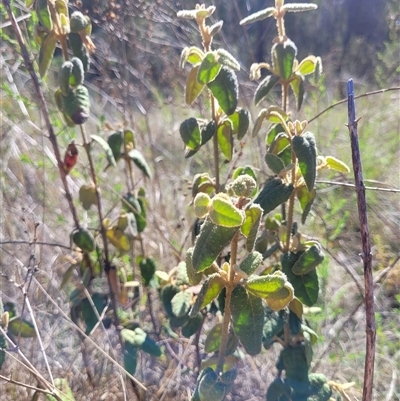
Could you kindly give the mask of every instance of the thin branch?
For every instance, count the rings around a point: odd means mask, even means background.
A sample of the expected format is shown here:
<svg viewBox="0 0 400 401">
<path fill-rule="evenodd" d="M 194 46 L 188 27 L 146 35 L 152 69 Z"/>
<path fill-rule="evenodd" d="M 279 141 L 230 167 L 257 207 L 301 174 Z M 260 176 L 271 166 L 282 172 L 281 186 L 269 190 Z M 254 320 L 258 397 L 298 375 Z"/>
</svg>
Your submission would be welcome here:
<svg viewBox="0 0 400 401">
<path fill-rule="evenodd" d="M 325 180 L 317 180 L 316 182 L 318 183 L 335 185 L 348 187 L 355 188 L 355 185 L 350 183 L 345 182 L 341 182 Z M 364 186 L 365 190 L 381 191 L 384 192 L 400 193 L 400 189 L 392 188 L 372 187 L 368 186 Z M 368 180 L 363 180 L 366 181 Z"/>
<path fill-rule="evenodd" d="M 348 126 L 350 137 L 352 152 L 353 167 L 355 179 L 360 227 L 362 246 L 362 258 L 364 266 L 365 303 L 366 311 L 366 352 L 364 373 L 363 396 L 362 401 L 372 401 L 373 386 L 375 351 L 376 329 L 374 311 L 374 286 L 372 270 L 372 256 L 368 222 L 367 219 L 367 207 L 365 193 L 365 188 L 363 180 L 361 159 L 358 141 L 357 124 L 355 109 L 353 80 L 350 79 L 347 86 L 348 90 Z"/>
<path fill-rule="evenodd" d="M 35 245 L 42 245 L 56 247 L 65 248 L 63 249 L 71 250 L 71 246 L 67 246 L 62 244 L 36 241 L 15 240 L 10 240 L 8 241 L 0 241 L 0 245 L 12 244 L 14 245 L 18 244 Z"/>
<path fill-rule="evenodd" d="M 398 87 L 393 87 L 364 93 L 364 94 L 354 97 L 354 99 L 357 99 L 374 95 L 379 94 L 385 93 L 387 92 L 400 90 L 400 89 L 399 85 Z M 334 108 L 339 105 L 347 102 L 348 100 L 349 99 L 345 98 L 331 105 L 325 109 L 323 110 L 315 116 L 308 120 L 308 124 L 315 120 L 328 111 Z"/>
</svg>

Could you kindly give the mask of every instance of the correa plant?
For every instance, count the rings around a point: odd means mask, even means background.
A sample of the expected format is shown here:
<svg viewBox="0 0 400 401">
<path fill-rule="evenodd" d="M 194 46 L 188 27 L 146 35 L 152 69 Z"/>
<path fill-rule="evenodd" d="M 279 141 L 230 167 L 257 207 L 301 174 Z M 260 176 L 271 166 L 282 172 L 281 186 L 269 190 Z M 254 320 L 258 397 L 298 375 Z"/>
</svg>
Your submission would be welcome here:
<svg viewBox="0 0 400 401">
<path fill-rule="evenodd" d="M 343 393 L 343 388 L 336 383 L 329 382 L 323 374 L 311 372 L 312 348 L 318 337 L 303 319 L 304 306 L 310 307 L 317 302 L 319 290 L 316 267 L 325 259 L 319 241 L 300 232 L 295 213 L 296 198 L 301 211 L 301 224 L 305 223 L 316 195 L 315 181 L 319 170 L 331 169 L 346 173 L 350 170 L 343 162 L 333 157 L 319 155 L 314 134 L 307 130 L 307 121 L 293 120 L 290 112 L 292 92 L 298 112 L 303 104 L 305 76 L 312 74 L 318 79 L 322 71 L 321 58 L 311 55 L 300 61 L 297 58 L 297 46 L 286 36 L 284 19 L 286 12 L 312 11 L 318 7 L 314 4 L 286 4 L 281 0 L 276 0 L 275 5 L 253 14 L 241 21 L 241 26 L 270 17 L 275 18 L 278 33 L 271 50 L 271 61 L 253 64 L 250 70 L 252 79 L 260 79 L 262 68 L 268 71 L 254 93 L 255 105 L 265 101 L 273 88 L 280 87 L 282 103 L 262 109 L 254 122 L 253 137 L 262 131 L 264 121 L 270 123 L 266 136 L 265 162 L 273 174 L 259 187 L 254 167 L 246 166 L 237 168 L 225 186 L 220 183 L 219 157 L 221 153 L 227 161 L 231 161 L 235 144 L 243 138 L 249 128 L 249 112 L 238 107 L 238 83 L 234 70 L 240 70 L 239 62 L 225 49 L 212 49 L 213 38 L 222 28 L 222 20 L 210 26 L 205 23 L 215 10 L 214 6 L 197 5 L 195 9 L 178 12 L 178 17 L 196 20 L 204 47 L 190 46 L 182 49 L 181 66 L 190 63 L 185 92 L 186 103 L 191 105 L 203 92 L 212 112 L 203 118 L 189 118 L 180 124 L 180 135 L 186 146 L 185 157 L 193 157 L 208 141 L 212 141 L 214 160 L 214 178 L 206 172 L 195 176 L 192 184 L 193 202 L 197 219 L 194 229 L 196 235 L 193 247 L 186 251 L 186 273 L 192 287 L 181 289 L 175 285 L 165 286 L 162 291 L 163 302 L 175 326 L 196 324 L 200 328 L 203 314 L 220 312 L 224 317 L 209 332 L 205 340 L 205 352 L 211 355 L 201 362 L 201 370 L 192 401 L 222 401 L 231 390 L 237 375 L 238 347 L 240 343 L 249 355 L 258 355 L 263 347 L 268 350 L 274 342 L 283 346 L 276 366 L 278 372 L 276 378 L 267 389 L 266 401 L 303 400 L 327 401 L 335 390 Z M 201 290 L 192 290 L 201 283 Z"/>
</svg>

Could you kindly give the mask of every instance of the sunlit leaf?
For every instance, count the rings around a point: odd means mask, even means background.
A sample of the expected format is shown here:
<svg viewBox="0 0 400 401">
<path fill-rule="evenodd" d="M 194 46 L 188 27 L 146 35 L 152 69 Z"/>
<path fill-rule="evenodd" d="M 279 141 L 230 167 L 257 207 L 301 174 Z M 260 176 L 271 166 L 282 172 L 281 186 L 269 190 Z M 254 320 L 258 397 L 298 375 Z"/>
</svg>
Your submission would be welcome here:
<svg viewBox="0 0 400 401">
<path fill-rule="evenodd" d="M 216 224 L 220 226 L 227 227 L 239 227 L 243 223 L 245 215 L 243 211 L 234 206 L 231 201 L 217 195 L 211 200 L 209 212 L 209 218 Z"/>
<path fill-rule="evenodd" d="M 342 173 L 348 173 L 350 172 L 350 168 L 342 161 L 334 157 L 330 156 L 326 156 L 325 159 L 325 161 L 329 168 L 333 170 L 338 171 Z"/>
<path fill-rule="evenodd" d="M 191 105 L 199 95 L 201 93 L 205 86 L 205 84 L 200 83 L 197 79 L 198 74 L 200 67 L 199 65 L 192 68 L 187 77 L 185 92 L 185 98 L 186 104 Z"/>
<path fill-rule="evenodd" d="M 39 73 L 42 78 L 46 75 L 52 61 L 54 53 L 56 46 L 57 40 L 51 32 L 44 38 L 40 49 L 38 62 L 39 66 Z"/>
<path fill-rule="evenodd" d="M 300 136 L 295 136 L 292 140 L 292 148 L 298 160 L 300 169 L 301 172 L 308 189 L 310 192 L 314 188 L 316 176 L 317 158 L 317 150 L 314 136 L 311 132 L 307 132 Z"/>
<path fill-rule="evenodd" d="M 232 159 L 233 149 L 232 124 L 230 120 L 225 120 L 218 126 L 217 131 L 218 143 L 222 153 L 229 162 Z"/>
<path fill-rule="evenodd" d="M 313 203 L 316 196 L 316 191 L 315 187 L 312 191 L 309 192 L 306 186 L 302 186 L 296 190 L 296 194 L 300 204 L 302 211 L 302 224 L 305 224 L 306 219 L 311 209 Z"/>
<path fill-rule="evenodd" d="M 123 252 L 127 252 L 130 248 L 130 241 L 128 237 L 122 230 L 117 227 L 112 227 L 114 228 L 107 229 L 106 234 L 108 239 L 111 243 L 113 245 L 119 250 Z"/>
<path fill-rule="evenodd" d="M 237 134 L 237 139 L 240 140 L 244 137 L 248 129 L 250 121 L 250 115 L 248 111 L 244 109 L 240 108 L 238 108 L 234 113 L 229 116 L 230 121 L 232 122 L 232 132 L 234 135 Z"/>
<path fill-rule="evenodd" d="M 228 115 L 233 114 L 236 109 L 238 102 L 238 83 L 237 78 L 234 72 L 230 69 L 226 67 L 222 67 L 219 73 L 214 80 L 207 84 L 212 93 L 217 100 L 222 110 Z"/>
<path fill-rule="evenodd" d="M 149 166 L 146 160 L 143 155 L 140 151 L 136 149 L 133 149 L 128 152 L 128 155 L 130 158 L 135 164 L 143 173 L 146 177 L 151 178 L 152 178 L 152 174 Z"/>
<path fill-rule="evenodd" d="M 221 70 L 222 66 L 218 61 L 218 57 L 215 52 L 208 52 L 202 61 L 199 67 L 197 76 L 197 80 L 199 84 L 205 85 L 214 80 Z"/>
<path fill-rule="evenodd" d="M 275 7 L 268 7 L 258 12 L 254 13 L 240 21 L 240 25 L 250 24 L 251 23 L 262 20 L 274 15 L 277 11 Z"/>
<path fill-rule="evenodd" d="M 292 272 L 297 275 L 301 275 L 306 274 L 312 271 L 320 264 L 321 264 L 324 259 L 324 253 L 323 253 L 320 245 L 317 243 L 307 249 L 301 254 L 299 258 L 294 264 L 292 268 Z"/>
<path fill-rule="evenodd" d="M 242 226 L 241 225 L 241 230 L 242 234 L 246 237 L 246 251 L 251 252 L 254 248 L 255 243 L 257 236 L 258 230 L 261 222 L 261 218 L 263 214 L 263 211 L 260 205 L 256 204 L 253 204 L 245 210 L 245 220 Z"/>
<path fill-rule="evenodd" d="M 278 75 L 269 75 L 261 81 L 255 92 L 254 97 L 254 101 L 257 106 L 261 100 L 262 100 L 266 97 L 275 85 L 279 82 L 280 78 Z"/>
<path fill-rule="evenodd" d="M 194 150 L 200 146 L 202 142 L 201 134 L 198 122 L 196 118 L 189 118 L 181 123 L 179 131 L 182 139 L 186 146 L 191 149 Z"/>
<path fill-rule="evenodd" d="M 303 76 L 296 73 L 295 77 L 294 78 L 290 83 L 292 89 L 295 96 L 297 110 L 299 111 L 302 105 L 304 97 L 305 90 L 304 89 L 304 78 Z"/>
<path fill-rule="evenodd" d="M 91 139 L 92 139 L 96 142 L 102 147 L 105 152 L 108 162 L 115 167 L 116 166 L 116 162 L 114 157 L 113 152 L 109 144 L 101 137 L 97 135 L 91 135 Z"/>
<path fill-rule="evenodd" d="M 9 320 L 8 326 L 8 330 L 12 335 L 16 337 L 20 335 L 21 337 L 25 338 L 36 337 L 36 332 L 32 323 L 20 317 L 14 317 Z"/>
<path fill-rule="evenodd" d="M 176 317 L 180 317 L 186 314 L 189 310 L 191 303 L 192 293 L 188 290 L 184 290 L 186 291 L 181 291 L 176 294 L 171 300 L 172 311 L 173 313 Z"/>
</svg>

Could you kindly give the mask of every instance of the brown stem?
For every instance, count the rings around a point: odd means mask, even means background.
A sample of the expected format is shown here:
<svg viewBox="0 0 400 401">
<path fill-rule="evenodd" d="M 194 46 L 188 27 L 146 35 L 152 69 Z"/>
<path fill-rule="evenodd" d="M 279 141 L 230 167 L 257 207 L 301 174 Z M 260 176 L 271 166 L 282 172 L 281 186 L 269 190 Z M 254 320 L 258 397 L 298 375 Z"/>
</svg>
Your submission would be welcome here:
<svg viewBox="0 0 400 401">
<path fill-rule="evenodd" d="M 228 275 L 228 281 L 226 285 L 226 293 L 224 315 L 222 326 L 221 341 L 219 349 L 218 356 L 217 368 L 216 370 L 217 374 L 223 370 L 223 368 L 228 339 L 230 322 L 231 320 L 231 311 L 230 306 L 232 293 L 235 287 L 235 267 L 237 259 L 237 255 L 239 234 L 237 233 L 232 240 L 231 245 L 231 254 L 229 270 Z"/>
<path fill-rule="evenodd" d="M 32 79 L 39 103 L 48 132 L 50 141 L 53 147 L 53 149 L 57 162 L 61 179 L 64 187 L 65 193 L 73 218 L 76 227 L 79 229 L 80 225 L 76 210 L 73 203 L 66 177 L 66 173 L 63 166 L 63 162 L 61 158 L 56 136 L 52 125 L 50 119 L 49 111 L 44 96 L 42 89 L 37 76 L 35 72 L 31 61 L 21 32 L 10 6 L 10 0 L 2 0 L 7 12 L 20 47 L 22 56 L 27 69 Z"/>
<path fill-rule="evenodd" d="M 361 159 L 358 141 L 358 137 L 357 128 L 358 122 L 356 118 L 354 98 L 354 88 L 352 78 L 348 82 L 348 123 L 352 152 L 352 157 L 356 188 L 362 247 L 362 258 L 364 266 L 365 296 L 366 318 L 366 352 L 364 374 L 363 397 L 363 401 L 372 401 L 375 352 L 376 328 L 374 310 L 374 286 L 372 270 L 372 258 L 369 229 L 367 217 L 367 210 L 364 184 L 363 180 Z"/>
</svg>

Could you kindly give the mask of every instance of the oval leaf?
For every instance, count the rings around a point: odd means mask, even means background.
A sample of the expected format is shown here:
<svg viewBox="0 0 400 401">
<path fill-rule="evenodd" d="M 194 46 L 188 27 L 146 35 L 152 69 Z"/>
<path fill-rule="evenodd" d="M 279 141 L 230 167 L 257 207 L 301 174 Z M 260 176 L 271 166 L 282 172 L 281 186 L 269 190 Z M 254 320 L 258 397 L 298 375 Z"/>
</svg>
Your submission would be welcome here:
<svg viewBox="0 0 400 401">
<path fill-rule="evenodd" d="M 241 227 L 241 231 L 243 235 L 247 238 L 246 241 L 246 251 L 251 252 L 254 248 L 257 237 L 258 230 L 261 222 L 261 218 L 263 214 L 262 208 L 257 204 L 253 204 L 245 210 L 245 221 Z"/>
<path fill-rule="evenodd" d="M 295 96 L 296 102 L 296 106 L 298 111 L 300 110 L 304 97 L 305 90 L 304 89 L 304 77 L 296 73 L 295 77 L 290 83 L 292 90 Z"/>
<path fill-rule="evenodd" d="M 310 191 L 314 188 L 316 176 L 317 158 L 317 151 L 314 134 L 307 132 L 301 136 L 295 136 L 292 140 L 292 148 L 297 158 L 299 163 L 299 167 L 302 174 L 305 182 L 309 191 Z"/>
<path fill-rule="evenodd" d="M 236 75 L 233 71 L 226 67 L 222 67 L 219 73 L 215 79 L 207 84 L 212 93 L 217 100 L 222 110 L 228 115 L 233 114 L 236 109 L 238 102 L 238 83 Z"/>
<path fill-rule="evenodd" d="M 243 211 L 234 206 L 231 202 L 217 195 L 211 201 L 209 213 L 209 218 L 216 224 L 220 226 L 227 227 L 238 227 L 242 225 L 245 216 Z"/>
<path fill-rule="evenodd" d="M 56 47 L 57 39 L 50 32 L 44 39 L 40 48 L 38 61 L 39 67 L 39 73 L 42 78 L 46 75 L 52 61 L 54 53 Z"/>
<path fill-rule="evenodd" d="M 97 135 L 91 135 L 91 139 L 92 139 L 96 142 L 102 147 L 106 154 L 109 164 L 111 164 L 115 167 L 116 166 L 116 162 L 114 157 L 113 152 L 109 144 L 101 137 Z"/>
<path fill-rule="evenodd" d="M 189 118 L 181 123 L 179 131 L 182 139 L 185 144 L 189 149 L 194 150 L 200 146 L 202 141 L 201 134 L 198 122 L 196 118 Z"/>
<path fill-rule="evenodd" d="M 336 158 L 331 156 L 327 156 L 326 158 L 325 156 L 325 161 L 328 167 L 333 170 L 343 173 L 348 173 L 350 172 L 350 168 L 343 162 L 340 160 Z"/>
<path fill-rule="evenodd" d="M 232 123 L 232 132 L 233 134 L 237 134 L 237 139 L 240 140 L 244 137 L 248 129 L 250 121 L 250 115 L 248 111 L 244 109 L 240 108 L 239 109 L 229 116 L 229 118 Z"/>
<path fill-rule="evenodd" d="M 316 268 L 324 259 L 324 254 L 319 244 L 315 244 L 302 253 L 298 260 L 295 263 L 292 268 L 292 272 L 297 275 L 302 275 L 308 273 Z"/>
<path fill-rule="evenodd" d="M 239 285 L 232 291 L 231 306 L 232 322 L 234 331 L 237 336 L 246 350 L 251 355 L 255 355 L 261 352 L 261 348 L 262 332 L 264 324 L 264 311 L 261 299 L 248 293 L 244 287 Z"/>
<path fill-rule="evenodd" d="M 221 70 L 222 66 L 217 60 L 216 53 L 212 52 L 208 52 L 202 61 L 199 67 L 197 75 L 197 80 L 199 84 L 205 85 L 214 80 Z"/>
<path fill-rule="evenodd" d="M 144 174 L 146 177 L 151 178 L 152 176 L 150 168 L 147 162 L 141 152 L 136 149 L 131 149 L 128 154 L 130 158 L 135 164 Z"/>
<path fill-rule="evenodd" d="M 218 143 L 222 153 L 229 162 L 232 159 L 233 149 L 232 124 L 230 120 L 225 120 L 218 126 L 217 131 Z"/>
<path fill-rule="evenodd" d="M 276 84 L 279 82 L 280 78 L 278 75 L 269 75 L 261 81 L 255 92 L 254 99 L 255 104 L 258 105 L 262 99 L 264 99 Z"/>
<path fill-rule="evenodd" d="M 200 67 L 201 66 L 196 66 L 192 68 L 192 69 L 189 73 L 187 78 L 185 92 L 185 98 L 186 104 L 191 105 L 199 95 L 201 93 L 205 86 L 205 84 L 199 83 L 197 79 L 198 74 Z"/>
</svg>

